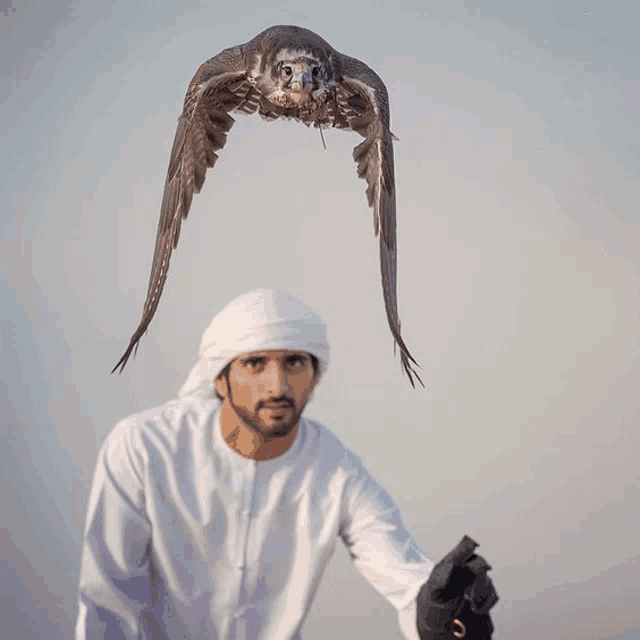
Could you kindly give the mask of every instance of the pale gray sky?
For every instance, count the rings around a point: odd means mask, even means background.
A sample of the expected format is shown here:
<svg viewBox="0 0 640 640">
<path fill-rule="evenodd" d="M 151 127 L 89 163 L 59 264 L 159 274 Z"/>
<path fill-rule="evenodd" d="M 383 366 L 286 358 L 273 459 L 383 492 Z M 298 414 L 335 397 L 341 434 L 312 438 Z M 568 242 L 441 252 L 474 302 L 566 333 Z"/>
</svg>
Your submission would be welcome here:
<svg viewBox="0 0 640 640">
<path fill-rule="evenodd" d="M 637 36 L 640 6 L 633 2 L 405 1 L 282 3 L 278 9 L 259 9 L 257 2 L 20 2 L 1 1 L 2 185 L 0 388 L 2 495 L 2 624 L 16 638 L 69 637 L 73 628 L 84 508 L 99 445 L 118 419 L 174 397 L 196 356 L 200 336 L 212 315 L 234 296 L 260 286 L 288 289 L 316 308 L 329 324 L 332 365 L 308 410 L 357 452 L 396 498 L 420 544 L 436 561 L 466 533 L 480 541 L 502 599 L 495 609 L 496 639 L 632 637 L 640 596 L 640 393 L 640 209 L 640 41 Z M 147 285 L 168 156 L 187 85 L 200 62 L 274 24 L 296 24 L 313 29 L 340 51 L 365 61 L 385 80 L 390 93 L 398 191 L 399 303 L 405 338 L 431 388 L 413 391 L 402 375 L 386 323 L 371 212 L 351 156 L 356 134 L 327 130 L 325 152 L 318 133 L 300 125 L 240 116 L 184 227 L 159 311 L 122 377 L 110 375 L 140 317 Z M 395 613 L 353 569 L 341 548 L 326 571 L 304 637 L 400 638 Z"/>
</svg>

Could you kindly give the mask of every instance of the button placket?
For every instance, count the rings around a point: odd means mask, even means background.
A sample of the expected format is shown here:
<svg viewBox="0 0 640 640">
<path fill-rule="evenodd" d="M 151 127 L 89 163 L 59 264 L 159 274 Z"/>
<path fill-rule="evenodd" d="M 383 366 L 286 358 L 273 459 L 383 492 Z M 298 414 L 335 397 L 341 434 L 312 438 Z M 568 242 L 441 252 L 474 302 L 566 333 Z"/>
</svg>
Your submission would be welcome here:
<svg viewBox="0 0 640 640">
<path fill-rule="evenodd" d="M 246 621 L 244 616 L 248 608 L 245 585 L 248 545 L 251 522 L 253 501 L 255 494 L 256 472 L 256 463 L 252 462 L 247 472 L 246 482 L 243 488 L 243 504 L 240 510 L 240 522 L 242 534 L 242 538 L 240 548 L 240 562 L 237 568 L 240 573 L 237 605 L 232 617 L 235 623 L 236 637 L 239 640 L 245 637 L 245 631 Z"/>
</svg>

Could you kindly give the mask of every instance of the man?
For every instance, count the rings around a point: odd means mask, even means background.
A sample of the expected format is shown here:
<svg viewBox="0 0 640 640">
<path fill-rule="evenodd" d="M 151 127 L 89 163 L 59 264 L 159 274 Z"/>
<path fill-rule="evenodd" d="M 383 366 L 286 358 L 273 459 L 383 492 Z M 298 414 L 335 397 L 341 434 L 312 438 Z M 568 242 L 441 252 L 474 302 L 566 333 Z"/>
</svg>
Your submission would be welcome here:
<svg viewBox="0 0 640 640">
<path fill-rule="evenodd" d="M 368 473 L 358 456 L 346 449 L 327 428 L 301 415 L 329 361 L 325 324 L 305 303 L 285 293 L 262 289 L 244 294 L 227 305 L 214 319 L 202 338 L 199 362 L 194 366 L 177 400 L 123 420 L 112 431 L 100 450 L 88 508 L 79 587 L 80 607 L 76 631 L 77 640 L 103 638 L 296 640 L 338 536 L 345 542 L 359 571 L 398 610 L 400 625 L 407 639 L 438 638 L 441 584 L 430 585 L 430 575 L 443 577 L 441 562 L 432 573 L 433 565 L 409 535 L 390 496 Z M 484 608 L 492 597 L 485 564 L 479 567 L 483 582 L 474 575 L 460 583 L 457 606 L 465 589 L 470 603 L 479 594 Z M 454 564 L 461 565 L 472 557 L 477 564 L 472 545 Z M 442 619 L 448 633 L 453 619 L 448 613 Z"/>
</svg>

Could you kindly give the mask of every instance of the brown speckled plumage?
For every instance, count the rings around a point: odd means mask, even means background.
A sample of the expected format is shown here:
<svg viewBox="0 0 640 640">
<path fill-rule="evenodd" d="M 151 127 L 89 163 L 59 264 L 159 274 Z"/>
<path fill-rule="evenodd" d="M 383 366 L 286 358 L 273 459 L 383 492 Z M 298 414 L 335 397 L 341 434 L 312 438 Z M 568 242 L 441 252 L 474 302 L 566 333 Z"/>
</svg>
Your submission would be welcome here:
<svg viewBox="0 0 640 640">
<path fill-rule="evenodd" d="M 413 386 L 415 378 L 422 383 L 415 370 L 416 363 L 401 337 L 396 294 L 396 212 L 393 149 L 388 96 L 385 85 L 374 71 L 358 60 L 339 53 L 313 31 L 295 26 L 274 26 L 264 31 L 245 44 L 224 50 L 201 65 L 189 85 L 170 156 L 150 280 L 142 318 L 124 354 L 112 371 L 123 370 L 131 354 L 148 327 L 156 311 L 167 276 L 171 253 L 177 245 L 182 221 L 187 217 L 194 193 L 199 193 L 204 183 L 207 169 L 214 166 L 234 121 L 231 112 L 250 114 L 257 112 L 266 120 L 281 118 L 297 120 L 308 126 L 349 129 L 366 138 L 353 150 L 358 176 L 367 180 L 367 200 L 374 212 L 374 232 L 380 236 L 381 273 L 386 311 L 391 332 L 401 352 L 402 365 Z"/>
</svg>

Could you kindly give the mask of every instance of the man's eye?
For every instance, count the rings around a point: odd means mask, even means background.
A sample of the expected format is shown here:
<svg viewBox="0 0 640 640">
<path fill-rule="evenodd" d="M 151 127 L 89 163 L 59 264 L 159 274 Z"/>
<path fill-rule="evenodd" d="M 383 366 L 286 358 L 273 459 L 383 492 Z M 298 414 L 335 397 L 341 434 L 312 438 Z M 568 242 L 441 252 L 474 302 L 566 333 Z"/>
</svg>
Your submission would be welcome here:
<svg viewBox="0 0 640 640">
<path fill-rule="evenodd" d="M 285 66 L 283 69 L 285 75 L 290 76 L 291 76 L 293 71 L 291 67 L 289 66 Z"/>
</svg>

